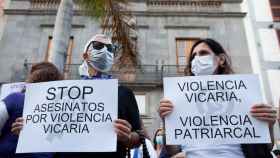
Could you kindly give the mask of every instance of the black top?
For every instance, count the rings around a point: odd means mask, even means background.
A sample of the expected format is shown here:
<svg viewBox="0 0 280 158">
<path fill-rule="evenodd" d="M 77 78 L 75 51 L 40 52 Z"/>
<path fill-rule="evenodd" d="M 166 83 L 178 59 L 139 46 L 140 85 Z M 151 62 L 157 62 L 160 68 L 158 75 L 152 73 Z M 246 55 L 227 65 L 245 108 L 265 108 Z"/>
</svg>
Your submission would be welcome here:
<svg viewBox="0 0 280 158">
<path fill-rule="evenodd" d="M 9 117 L 7 121 L 5 122 L 4 126 L 1 130 L 0 141 L 0 158 L 52 158 L 54 154 L 50 153 L 37 153 L 17 154 L 15 153 L 17 144 L 18 142 L 18 136 L 13 134 L 11 131 L 11 127 L 13 122 L 15 122 L 16 118 L 21 117 L 23 112 L 25 94 L 20 92 L 16 92 L 10 94 L 2 100 L 4 103 L 6 107 Z"/>
<path fill-rule="evenodd" d="M 140 122 L 140 118 L 137 103 L 134 95 L 133 92 L 129 89 L 125 87 L 119 85 L 118 90 L 118 118 L 126 120 L 130 123 L 132 127 L 132 131 L 140 130 L 141 127 Z M 117 152 L 96 153 L 57 153 L 55 154 L 55 158 L 125 158 L 126 154 L 126 150 L 125 146 L 123 146 L 118 141 L 117 146 Z"/>
<path fill-rule="evenodd" d="M 242 144 L 241 147 L 244 154 L 245 158 L 272 158 L 272 156 L 270 152 L 272 149 L 272 144 Z"/>
</svg>

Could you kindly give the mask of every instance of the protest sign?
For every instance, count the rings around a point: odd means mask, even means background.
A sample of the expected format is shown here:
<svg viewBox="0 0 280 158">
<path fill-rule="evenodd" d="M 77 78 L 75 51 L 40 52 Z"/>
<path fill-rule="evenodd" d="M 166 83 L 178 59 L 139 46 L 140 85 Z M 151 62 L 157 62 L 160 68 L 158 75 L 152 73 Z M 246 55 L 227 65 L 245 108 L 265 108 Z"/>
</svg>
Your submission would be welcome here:
<svg viewBox="0 0 280 158">
<path fill-rule="evenodd" d="M 169 99 L 174 105 L 174 109 L 172 113 L 166 117 L 165 121 L 166 133 L 166 138 L 167 144 L 231 144 L 254 143 L 270 143 L 270 138 L 268 124 L 265 122 L 259 121 L 250 115 L 250 110 L 253 105 L 259 103 L 263 103 L 259 80 L 257 75 L 213 75 L 211 76 L 197 76 L 164 78 L 164 96 Z"/>
<path fill-rule="evenodd" d="M 13 83 L 3 84 L 1 88 L 1 91 L 0 100 L 4 99 L 5 97 L 14 92 L 18 92 L 22 91 L 25 86 L 26 83 L 24 82 L 16 82 L 18 83 Z"/>
<path fill-rule="evenodd" d="M 114 79 L 107 80 L 79 80 L 59 81 L 40 83 L 29 84 L 26 86 L 26 90 L 23 116 L 25 120 L 25 124 L 23 129 L 20 134 L 17 149 L 17 153 L 44 152 L 111 152 L 116 151 L 117 138 L 113 126 L 113 121 L 117 119 L 118 101 L 118 81 Z"/>
</svg>

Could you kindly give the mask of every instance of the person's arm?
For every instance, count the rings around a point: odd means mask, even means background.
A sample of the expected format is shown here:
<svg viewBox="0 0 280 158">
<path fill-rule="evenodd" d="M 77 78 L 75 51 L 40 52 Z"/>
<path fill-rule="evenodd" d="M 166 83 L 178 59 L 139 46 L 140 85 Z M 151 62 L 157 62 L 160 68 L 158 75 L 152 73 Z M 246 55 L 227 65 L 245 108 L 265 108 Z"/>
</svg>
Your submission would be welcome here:
<svg viewBox="0 0 280 158">
<path fill-rule="evenodd" d="M 140 116 L 136 99 L 134 93 L 129 89 L 127 89 L 126 102 L 126 106 L 127 110 L 128 120 L 131 125 L 131 131 L 132 131 L 130 135 L 129 146 L 130 147 L 132 148 L 139 147 L 141 143 L 139 133 L 137 133 L 137 131 L 142 130 L 141 125 L 141 123 Z"/>
<path fill-rule="evenodd" d="M 6 106 L 4 102 L 2 101 L 0 101 L 0 134 L 1 136 L 1 132 L 5 124 L 9 117 L 8 111 Z"/>
<path fill-rule="evenodd" d="M 276 121 L 277 117 L 277 112 L 271 105 L 263 104 L 255 104 L 251 109 L 251 115 L 257 119 L 268 123 L 269 127 L 270 134 L 272 142 L 273 143 L 274 138 L 273 127 Z"/>
<path fill-rule="evenodd" d="M 122 143 L 124 145 L 130 148 L 138 147 L 140 144 L 140 139 L 139 135 L 136 131 L 141 129 L 140 122 L 140 118 L 138 108 L 135 97 L 131 90 L 128 89 L 124 87 L 120 87 L 119 90 L 119 108 L 121 109 L 120 114 L 121 112 L 121 118 L 117 119 L 114 124 L 116 132 L 118 136 L 118 141 Z"/>
</svg>

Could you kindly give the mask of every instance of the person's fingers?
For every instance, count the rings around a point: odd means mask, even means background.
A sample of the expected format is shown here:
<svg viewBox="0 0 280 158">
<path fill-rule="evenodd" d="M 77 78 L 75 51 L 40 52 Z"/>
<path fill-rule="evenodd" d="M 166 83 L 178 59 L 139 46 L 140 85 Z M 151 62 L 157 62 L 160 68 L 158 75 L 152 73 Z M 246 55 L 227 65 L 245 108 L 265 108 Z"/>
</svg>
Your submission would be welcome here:
<svg viewBox="0 0 280 158">
<path fill-rule="evenodd" d="M 259 120 L 264 121 L 270 124 L 271 125 L 272 125 L 276 122 L 277 114 L 275 113 L 251 113 L 252 116 Z"/>
<path fill-rule="evenodd" d="M 275 121 L 275 119 L 266 117 L 255 117 L 258 119 L 262 121 L 264 121 L 270 123 L 274 123 Z"/>
<path fill-rule="evenodd" d="M 251 115 L 255 117 L 259 117 L 268 118 L 272 118 L 276 119 L 277 116 L 276 113 L 252 113 Z"/>
<path fill-rule="evenodd" d="M 11 129 L 11 132 L 16 135 L 19 135 L 20 131 L 22 130 L 23 126 L 18 126 L 16 127 Z"/>
<path fill-rule="evenodd" d="M 264 104 L 257 104 L 253 105 L 250 111 L 252 116 L 260 120 L 265 121 L 271 123 L 275 122 L 277 117 L 277 113 L 276 109 L 271 106 L 272 105 Z"/>
<path fill-rule="evenodd" d="M 24 125 L 24 119 L 21 117 L 20 117 L 16 119 L 14 123 L 12 123 L 11 130 L 11 132 L 17 135 L 19 134 L 22 129 Z"/>
<path fill-rule="evenodd" d="M 162 118 L 166 116 L 170 113 L 172 112 L 174 107 L 172 106 L 174 105 L 169 102 L 161 102 L 158 110 L 160 117 Z"/>
<path fill-rule="evenodd" d="M 131 125 L 128 121 L 122 119 L 119 119 L 115 120 L 115 123 L 120 124 L 125 126 L 131 130 L 132 126 Z"/>
<path fill-rule="evenodd" d="M 117 132 L 117 136 L 123 138 L 123 137 L 128 138 L 129 136 L 129 134 L 120 130 L 116 129 L 115 130 L 116 134 Z"/>
<path fill-rule="evenodd" d="M 253 108 L 250 109 L 273 109 L 273 107 L 268 105 L 260 105 L 256 106 L 257 105 L 251 107 Z"/>
<path fill-rule="evenodd" d="M 160 103 L 160 106 L 158 107 L 173 107 L 173 104 L 167 103 Z"/>
<path fill-rule="evenodd" d="M 22 126 L 18 126 L 11 129 L 12 134 L 13 133 L 18 135 L 22 129 L 24 127 Z"/>
<path fill-rule="evenodd" d="M 14 121 L 17 122 L 24 122 L 24 118 L 23 117 L 19 117 Z"/>
<path fill-rule="evenodd" d="M 172 104 L 170 100 L 166 98 L 162 98 L 160 101 L 160 103 L 168 103 Z"/>
<path fill-rule="evenodd" d="M 172 111 L 168 111 L 164 112 L 160 114 L 161 118 L 163 118 L 170 114 L 171 112 Z"/>
<path fill-rule="evenodd" d="M 167 98 L 163 98 L 160 100 L 160 104 L 158 110 L 160 117 L 163 118 L 172 112 L 174 107 L 173 103 L 168 99 Z"/>
<path fill-rule="evenodd" d="M 118 130 L 128 134 L 129 135 L 131 131 L 132 130 L 128 127 L 124 125 L 119 123 L 115 123 L 114 125 L 116 130 Z"/>
<path fill-rule="evenodd" d="M 167 111 L 172 112 L 172 108 L 164 107 L 160 108 L 159 111 L 160 114 L 163 113 Z"/>
<path fill-rule="evenodd" d="M 20 126 L 23 126 L 23 122 L 15 122 L 13 123 L 12 124 L 12 128 L 16 128 Z"/>
<path fill-rule="evenodd" d="M 256 109 L 251 109 L 250 112 L 253 113 L 268 113 L 275 114 L 278 112 L 274 109 L 270 108 L 258 108 Z"/>
<path fill-rule="evenodd" d="M 272 106 L 267 104 L 256 104 L 252 106 L 252 109 L 259 108 L 272 108 Z"/>
<path fill-rule="evenodd" d="M 122 131 L 126 133 L 130 133 L 130 129 L 127 127 L 123 125 L 119 124 L 115 124 L 115 128 L 118 130 Z"/>
</svg>

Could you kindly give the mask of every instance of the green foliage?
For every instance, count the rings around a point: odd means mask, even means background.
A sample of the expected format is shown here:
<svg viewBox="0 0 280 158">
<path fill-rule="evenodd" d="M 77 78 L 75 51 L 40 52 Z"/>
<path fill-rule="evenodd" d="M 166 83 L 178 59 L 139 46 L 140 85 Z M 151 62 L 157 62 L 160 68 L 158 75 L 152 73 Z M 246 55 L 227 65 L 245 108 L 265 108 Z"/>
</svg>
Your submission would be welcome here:
<svg viewBox="0 0 280 158">
<path fill-rule="evenodd" d="M 79 0 L 76 2 L 78 2 L 87 15 L 89 15 L 89 16 L 97 18 L 104 17 L 106 12 L 105 8 L 106 4 L 106 0 Z"/>
<path fill-rule="evenodd" d="M 132 18 L 130 11 L 124 6 L 127 6 L 127 0 L 77 0 L 76 3 L 78 2 L 87 15 L 92 16 L 90 17 L 101 19 L 101 26 L 103 30 L 103 33 L 110 34 L 112 35 L 113 41 L 114 43 L 118 43 L 122 48 L 117 53 L 119 54 L 117 64 L 121 67 L 125 65 L 137 65 L 137 53 L 135 49 L 135 45 L 134 41 L 130 38 L 130 31 L 135 30 L 135 26 L 131 26 L 127 21 Z"/>
</svg>

